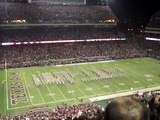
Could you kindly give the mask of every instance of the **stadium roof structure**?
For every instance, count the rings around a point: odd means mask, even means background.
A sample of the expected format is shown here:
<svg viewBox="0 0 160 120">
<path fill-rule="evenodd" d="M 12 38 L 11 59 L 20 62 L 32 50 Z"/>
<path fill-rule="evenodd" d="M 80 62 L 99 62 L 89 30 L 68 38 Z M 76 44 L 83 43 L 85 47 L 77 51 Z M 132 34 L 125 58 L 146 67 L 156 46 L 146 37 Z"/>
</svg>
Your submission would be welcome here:
<svg viewBox="0 0 160 120">
<path fill-rule="evenodd" d="M 147 26 L 146 27 L 145 33 L 154 33 L 152 34 L 156 33 L 154 34 L 160 34 L 160 11 L 159 11 L 153 15 L 150 20 Z"/>
<path fill-rule="evenodd" d="M 76 5 L 69 5 L 71 6 L 65 5 L 57 5 L 53 4 L 45 5 L 30 3 L 31 4 L 13 3 L 5 3 L 1 2 L 0 5 L 0 15 L 1 16 L 0 21 L 0 27 L 17 26 L 62 26 L 66 25 L 70 26 L 79 25 L 96 25 L 109 26 L 109 27 L 118 25 L 117 24 L 118 20 L 117 18 L 109 6 L 96 6 Z"/>
<path fill-rule="evenodd" d="M 144 36 L 146 36 L 146 40 L 159 41 L 160 41 L 160 11 L 159 11 L 153 15 L 150 20 L 147 26 L 146 25 L 145 31 L 146 35 Z"/>
</svg>

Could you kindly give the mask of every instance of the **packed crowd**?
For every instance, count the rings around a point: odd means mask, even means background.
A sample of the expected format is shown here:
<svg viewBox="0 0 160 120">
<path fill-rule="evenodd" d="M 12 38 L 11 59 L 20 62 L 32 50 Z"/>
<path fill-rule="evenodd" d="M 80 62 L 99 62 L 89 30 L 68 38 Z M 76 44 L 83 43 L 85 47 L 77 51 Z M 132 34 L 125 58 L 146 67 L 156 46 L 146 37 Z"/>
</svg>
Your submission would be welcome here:
<svg viewBox="0 0 160 120">
<path fill-rule="evenodd" d="M 57 106 L 57 108 L 47 109 L 49 108 L 44 107 L 40 108 L 42 109 L 36 112 L 35 109 L 37 109 L 36 107 L 30 108 L 28 112 L 22 115 L 12 116 L 2 116 L 1 115 L 0 120 L 32 120 L 40 120 L 38 119 L 45 120 L 83 120 L 93 118 L 91 119 L 101 120 L 103 116 L 104 110 L 104 108 L 100 107 L 97 106 L 92 103 L 85 103 L 87 104 L 82 104 L 69 106 L 65 104 L 65 105 L 61 107 Z"/>
<path fill-rule="evenodd" d="M 46 5 L 41 5 L 29 4 L 9 3 L 5 4 L 1 2 L 0 3 L 0 23 L 4 23 L 4 21 L 6 21 L 10 22 L 13 20 L 26 20 L 26 23 L 97 23 L 102 22 L 107 19 L 116 20 L 116 18 L 113 13 L 109 6 L 97 6 L 77 5 Z"/>
<path fill-rule="evenodd" d="M 101 28 L 100 27 L 98 28 L 91 26 L 82 26 L 78 27 L 40 27 L 32 28 L 34 27 L 23 29 L 0 29 L 0 33 L 1 33 L 0 37 L 0 41 L 3 42 L 13 42 L 15 41 L 20 42 L 37 41 L 45 41 L 62 40 L 76 40 L 95 39 L 112 38 L 123 38 L 125 37 L 124 34 L 117 29 Z"/>
<path fill-rule="evenodd" d="M 55 60 L 70 59 L 74 58 L 77 59 L 84 59 L 82 60 L 86 61 L 89 59 L 104 56 L 107 60 L 116 59 L 127 58 L 138 57 L 142 57 L 146 55 L 145 53 L 145 49 L 143 48 L 141 43 L 130 42 L 124 41 L 110 41 L 106 42 L 89 42 L 73 43 L 69 43 L 63 44 L 65 43 L 55 44 L 51 44 L 31 45 L 11 46 L 1 46 L 0 49 L 0 54 L 1 59 L 0 60 L 0 64 L 4 64 L 5 60 L 6 60 L 8 66 L 10 66 L 10 65 L 15 67 L 28 66 L 43 65 L 54 64 Z"/>
<path fill-rule="evenodd" d="M 68 106 L 68 105 L 64 103 L 61 107 L 59 105 L 55 108 L 48 108 L 47 106 L 35 107 L 29 108 L 28 112 L 25 113 L 21 115 L 12 116 L 10 115 L 4 116 L 0 116 L 0 120 L 40 120 L 38 119 L 45 120 L 116 120 L 121 117 L 121 120 L 130 120 L 129 117 L 132 120 L 160 120 L 160 93 L 159 91 L 155 91 L 145 92 L 137 91 L 137 93 L 132 96 L 128 97 L 117 98 L 109 100 L 109 104 L 107 105 L 106 109 L 103 107 L 97 106 L 93 103 L 88 103 L 76 105 Z"/>
</svg>

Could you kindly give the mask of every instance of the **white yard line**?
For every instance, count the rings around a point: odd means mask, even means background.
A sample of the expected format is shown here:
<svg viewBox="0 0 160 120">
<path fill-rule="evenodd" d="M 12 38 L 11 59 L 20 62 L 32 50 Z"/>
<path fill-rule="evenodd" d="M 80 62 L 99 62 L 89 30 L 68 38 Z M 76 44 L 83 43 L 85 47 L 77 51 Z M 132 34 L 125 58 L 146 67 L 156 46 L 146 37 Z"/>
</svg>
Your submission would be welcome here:
<svg viewBox="0 0 160 120">
<path fill-rule="evenodd" d="M 25 82 L 25 87 L 27 90 L 29 96 L 28 96 L 32 105 L 33 105 L 33 102 L 31 98 L 30 91 L 29 93 L 28 85 L 24 77 L 24 73 L 22 71 L 21 73 L 22 77 L 24 82 Z"/>
<path fill-rule="evenodd" d="M 141 78 L 139 78 L 143 76 L 139 76 L 141 75 L 134 73 L 136 72 L 129 70 L 131 69 L 126 69 L 126 67 L 124 68 L 122 68 L 126 70 L 131 74 L 132 74 L 133 79 L 134 78 L 138 81 L 139 81 L 142 86 L 143 86 L 147 84 L 149 84 L 143 80 L 140 81 Z M 140 77 L 135 77 L 138 76 Z"/>
<path fill-rule="evenodd" d="M 102 84 L 98 79 L 99 84 L 101 84 L 101 86 L 104 86 L 104 84 Z M 110 87 L 106 88 L 109 89 L 111 91 L 113 91 Z M 103 81 L 106 82 L 108 80 Z"/>
<path fill-rule="evenodd" d="M 42 96 L 40 91 L 38 87 L 37 89 L 39 94 L 43 102 L 43 104 L 45 104 L 45 100 L 44 100 L 43 96 Z"/>
<path fill-rule="evenodd" d="M 80 80 L 79 81 L 85 86 L 87 87 L 85 88 L 91 88 L 88 86 Z M 92 89 L 91 92 L 95 95 L 96 95 L 93 91 Z"/>
<path fill-rule="evenodd" d="M 140 85 L 143 86 L 145 85 L 141 83 L 141 81 L 139 81 L 139 80 L 139 79 L 134 76 L 131 76 L 135 78 L 136 78 L 137 82 L 138 80 Z M 133 73 L 129 70 L 125 68 L 122 68 L 124 69 L 128 72 L 132 74 Z M 129 78 L 126 74 L 126 78 L 130 81 L 133 82 L 130 78 L 130 76 Z M 123 70 L 121 68 L 117 68 L 121 70 Z M 135 87 L 133 83 L 132 86 L 134 86 L 134 89 Z"/>
<path fill-rule="evenodd" d="M 52 98 L 55 102 L 57 100 L 54 98 L 52 93 L 48 86 L 45 84 L 46 87 L 49 92 L 49 94 Z M 38 73 L 40 73 L 40 71 L 38 70 L 35 71 Z M 45 71 L 44 70 L 44 72 L 45 72 Z M 40 92 L 40 91 L 39 90 L 39 92 Z"/>
<path fill-rule="evenodd" d="M 41 94 L 41 93 L 38 87 L 36 85 L 36 89 L 37 89 L 40 96 L 44 104 L 45 104 L 45 101 L 42 95 Z M 30 74 L 32 73 L 28 70 Z"/>
<path fill-rule="evenodd" d="M 75 83 L 76 88 L 78 88 L 85 97 L 86 95 Z"/>
<path fill-rule="evenodd" d="M 58 87 L 58 86 L 55 85 L 58 90 L 65 100 L 67 99 L 62 92 Z"/>
<path fill-rule="evenodd" d="M 49 86 L 45 85 L 47 88 L 49 92 L 49 94 L 50 94 L 54 101 L 56 101 L 56 100 L 53 96 L 51 90 L 47 87 Z"/>
<path fill-rule="evenodd" d="M 93 80 L 88 81 L 93 85 L 103 93 L 105 93 L 105 91 L 104 91 L 95 85 L 92 81 Z M 85 69 L 82 68 L 80 69 L 86 72 Z"/>
<path fill-rule="evenodd" d="M 89 82 L 92 84 L 103 93 L 105 94 L 105 91 L 104 91 L 98 87 L 91 81 Z"/>
<path fill-rule="evenodd" d="M 114 86 L 119 89 L 122 89 L 113 83 L 111 82 L 110 81 L 110 80 L 107 81 Z"/>
</svg>

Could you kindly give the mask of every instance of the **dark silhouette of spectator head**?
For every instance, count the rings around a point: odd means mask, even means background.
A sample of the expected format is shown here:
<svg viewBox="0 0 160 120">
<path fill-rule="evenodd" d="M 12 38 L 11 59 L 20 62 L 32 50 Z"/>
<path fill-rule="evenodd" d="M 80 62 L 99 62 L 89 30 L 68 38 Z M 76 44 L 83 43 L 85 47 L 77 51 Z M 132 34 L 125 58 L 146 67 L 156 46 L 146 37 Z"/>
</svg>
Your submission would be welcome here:
<svg viewBox="0 0 160 120">
<path fill-rule="evenodd" d="M 156 108 L 157 114 L 157 119 L 160 120 L 160 95 L 157 95 L 155 99 Z"/>
<path fill-rule="evenodd" d="M 108 106 L 106 108 L 105 113 L 105 117 L 104 115 L 105 120 L 149 120 L 150 116 L 149 113 L 149 109 L 141 102 L 135 99 L 128 97 L 120 97 L 122 98 L 117 98 L 110 102 Z"/>
<path fill-rule="evenodd" d="M 95 117 L 93 113 L 92 112 L 88 112 L 90 113 L 87 113 L 87 120 L 95 120 Z"/>
<path fill-rule="evenodd" d="M 157 114 L 158 120 L 160 120 L 160 103 L 157 107 Z"/>
</svg>

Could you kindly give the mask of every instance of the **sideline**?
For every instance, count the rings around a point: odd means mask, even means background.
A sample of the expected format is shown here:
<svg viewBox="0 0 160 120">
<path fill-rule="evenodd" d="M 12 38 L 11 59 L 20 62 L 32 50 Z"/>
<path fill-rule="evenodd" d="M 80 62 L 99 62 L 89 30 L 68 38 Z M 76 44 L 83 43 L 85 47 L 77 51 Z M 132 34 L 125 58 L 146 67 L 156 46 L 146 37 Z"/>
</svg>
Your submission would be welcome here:
<svg viewBox="0 0 160 120">
<path fill-rule="evenodd" d="M 108 60 L 106 61 L 102 61 L 94 62 L 90 62 L 78 63 L 70 64 L 58 65 L 54 65 L 58 67 L 61 66 L 73 66 L 78 65 L 91 64 L 104 63 L 111 62 L 115 62 L 115 60 Z"/>
<path fill-rule="evenodd" d="M 156 86 L 158 87 L 147 88 L 136 90 L 125 92 L 121 93 L 117 93 L 109 95 L 102 96 L 90 98 L 88 99 L 92 102 L 99 101 L 103 100 L 110 99 L 118 97 L 127 96 L 132 95 L 137 93 L 137 91 L 146 92 L 158 90 L 160 90 L 160 86 Z M 147 87 L 149 87 L 148 85 Z"/>
</svg>

